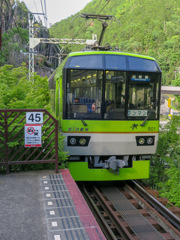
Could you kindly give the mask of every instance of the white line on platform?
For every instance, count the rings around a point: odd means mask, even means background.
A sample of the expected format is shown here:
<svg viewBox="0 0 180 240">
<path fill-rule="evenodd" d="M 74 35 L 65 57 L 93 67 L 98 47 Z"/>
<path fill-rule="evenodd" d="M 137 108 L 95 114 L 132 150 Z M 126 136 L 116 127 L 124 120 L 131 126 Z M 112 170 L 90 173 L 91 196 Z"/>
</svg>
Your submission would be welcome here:
<svg viewBox="0 0 180 240">
<path fill-rule="evenodd" d="M 55 212 L 54 211 L 50 211 L 50 215 L 55 215 Z"/>
<path fill-rule="evenodd" d="M 61 239 L 60 235 L 54 235 L 54 240 L 61 240 Z"/>
<path fill-rule="evenodd" d="M 57 226 L 57 222 L 52 222 L 52 226 L 55 227 Z"/>
</svg>

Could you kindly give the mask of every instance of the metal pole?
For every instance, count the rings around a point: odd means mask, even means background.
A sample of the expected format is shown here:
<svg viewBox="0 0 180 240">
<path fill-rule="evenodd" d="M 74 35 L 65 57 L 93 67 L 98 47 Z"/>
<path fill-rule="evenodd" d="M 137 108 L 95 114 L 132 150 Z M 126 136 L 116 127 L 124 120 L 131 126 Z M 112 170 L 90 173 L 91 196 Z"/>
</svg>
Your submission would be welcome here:
<svg viewBox="0 0 180 240">
<path fill-rule="evenodd" d="M 58 173 L 58 122 L 56 119 L 55 124 L 55 144 L 56 158 L 55 156 L 56 160 L 55 167 L 55 172 Z"/>
<path fill-rule="evenodd" d="M 7 111 L 4 112 L 5 127 L 5 154 L 6 168 L 6 172 L 8 175 L 9 171 L 9 163 L 8 160 L 9 162 L 8 155 L 8 121 L 7 123 L 8 120 L 7 115 Z"/>
<path fill-rule="evenodd" d="M 31 16 L 29 12 L 28 14 L 29 26 L 29 80 L 31 80 L 34 75 L 34 48 L 32 47 L 30 43 L 31 43 L 31 39 L 35 38 L 34 37 L 34 17 L 33 15 L 31 20 Z"/>
</svg>

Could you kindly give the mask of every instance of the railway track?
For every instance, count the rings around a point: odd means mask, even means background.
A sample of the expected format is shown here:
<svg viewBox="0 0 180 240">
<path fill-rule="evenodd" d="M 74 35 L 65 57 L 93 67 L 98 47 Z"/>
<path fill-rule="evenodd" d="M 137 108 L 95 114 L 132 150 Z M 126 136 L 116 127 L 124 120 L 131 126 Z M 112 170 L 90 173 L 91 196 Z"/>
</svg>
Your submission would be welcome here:
<svg viewBox="0 0 180 240">
<path fill-rule="evenodd" d="M 152 240 L 165 239 L 167 240 L 180 239 L 180 219 L 172 213 L 141 187 L 135 181 L 128 181 L 130 182 L 96 183 L 87 183 L 79 184 L 80 189 L 91 209 L 107 239 L 124 239 L 132 239 Z"/>
</svg>

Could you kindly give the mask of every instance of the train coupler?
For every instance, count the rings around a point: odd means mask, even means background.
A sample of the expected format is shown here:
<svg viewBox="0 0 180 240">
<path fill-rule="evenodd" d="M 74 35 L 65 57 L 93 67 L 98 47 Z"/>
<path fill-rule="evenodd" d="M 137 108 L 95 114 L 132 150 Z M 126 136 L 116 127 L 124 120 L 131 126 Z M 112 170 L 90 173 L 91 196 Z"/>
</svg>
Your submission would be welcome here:
<svg viewBox="0 0 180 240">
<path fill-rule="evenodd" d="M 119 173 L 119 168 L 122 168 L 128 166 L 128 164 L 129 156 L 124 156 L 123 159 L 116 159 L 116 157 L 115 156 L 111 156 L 107 161 L 106 159 L 103 167 L 104 169 L 108 169 L 112 171 L 112 172 L 116 172 Z"/>
</svg>

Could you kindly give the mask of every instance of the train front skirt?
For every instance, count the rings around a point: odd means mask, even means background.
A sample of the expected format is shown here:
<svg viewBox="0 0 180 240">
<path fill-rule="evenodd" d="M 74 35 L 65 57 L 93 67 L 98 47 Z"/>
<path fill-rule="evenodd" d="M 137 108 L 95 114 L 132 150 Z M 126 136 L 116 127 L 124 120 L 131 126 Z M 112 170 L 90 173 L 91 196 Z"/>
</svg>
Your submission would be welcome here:
<svg viewBox="0 0 180 240">
<path fill-rule="evenodd" d="M 75 181 L 116 181 L 123 180 L 142 179 L 149 178 L 150 166 L 150 160 L 143 160 L 139 161 L 133 161 L 133 166 L 130 168 L 121 168 L 119 169 L 119 173 L 114 172 L 114 173 L 109 170 L 105 169 L 92 169 L 88 168 L 88 163 L 86 162 L 69 162 L 68 167 L 70 172 L 72 176 Z"/>
</svg>

